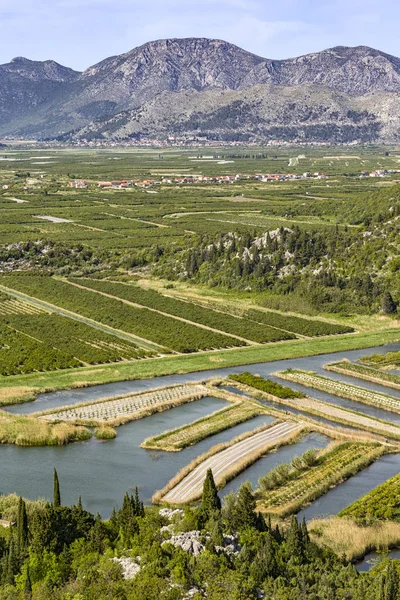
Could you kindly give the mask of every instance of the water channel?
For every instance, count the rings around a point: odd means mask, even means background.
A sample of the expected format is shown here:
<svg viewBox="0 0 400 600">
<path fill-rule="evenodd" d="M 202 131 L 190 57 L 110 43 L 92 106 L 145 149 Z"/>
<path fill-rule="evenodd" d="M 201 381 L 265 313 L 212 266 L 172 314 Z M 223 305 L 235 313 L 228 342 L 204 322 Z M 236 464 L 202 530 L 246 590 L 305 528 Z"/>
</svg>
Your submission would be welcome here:
<svg viewBox="0 0 400 600">
<path fill-rule="evenodd" d="M 53 467 L 57 468 L 60 477 L 64 504 L 75 503 L 80 494 L 87 510 L 108 516 L 115 505 L 121 502 L 124 493 L 137 485 L 143 500 L 149 502 L 154 492 L 163 487 L 176 472 L 197 456 L 219 442 L 227 441 L 240 434 L 272 421 L 271 417 L 261 416 L 216 435 L 178 453 L 153 452 L 140 448 L 140 443 L 146 438 L 202 417 L 225 405 L 222 400 L 209 397 L 119 427 L 117 438 L 105 443 L 95 439 L 62 447 L 35 447 L 27 448 L 10 445 L 0 446 L 0 493 L 5 494 L 15 492 L 28 498 L 51 497 Z M 11 412 L 24 414 L 101 398 L 138 392 L 174 384 L 204 380 L 214 377 L 222 377 L 245 370 L 271 378 L 273 373 L 290 368 L 308 369 L 327 375 L 322 365 L 346 358 L 353 361 L 364 355 L 399 349 L 399 345 L 392 344 L 387 346 L 332 354 L 199 372 L 93 386 L 86 388 L 42 394 L 33 402 L 6 408 Z M 318 505 L 316 510 L 323 514 L 337 512 L 377 485 L 400 471 L 400 457 L 388 455 L 358 475 L 327 494 L 326 499 L 334 492 L 339 495 L 326 505 Z M 278 464 L 290 461 L 295 454 L 301 454 L 307 448 L 326 444 L 326 439 L 313 434 L 292 447 L 285 447 L 256 463 L 228 485 L 223 494 L 236 489 L 241 482 L 249 480 L 255 485 L 259 477 Z M 395 423 L 400 423 L 400 415 L 369 407 L 320 392 L 304 388 L 309 395 Z M 351 378 L 329 373 L 329 377 L 336 378 L 389 394 L 400 398 L 400 391 Z M 307 518 L 314 516 L 308 508 Z M 343 488 L 343 502 L 340 495 Z"/>
</svg>

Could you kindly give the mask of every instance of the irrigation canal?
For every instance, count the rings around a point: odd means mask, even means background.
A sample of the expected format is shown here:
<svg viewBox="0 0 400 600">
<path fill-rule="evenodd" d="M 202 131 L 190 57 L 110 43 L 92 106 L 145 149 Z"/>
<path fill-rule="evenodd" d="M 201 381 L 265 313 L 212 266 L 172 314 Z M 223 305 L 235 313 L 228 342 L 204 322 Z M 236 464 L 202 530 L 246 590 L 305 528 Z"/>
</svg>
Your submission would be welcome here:
<svg viewBox="0 0 400 600">
<path fill-rule="evenodd" d="M 53 467 L 57 468 L 60 477 L 63 501 L 67 504 L 75 503 L 81 494 L 86 509 L 108 516 L 115 505 L 121 503 L 124 493 L 137 485 L 144 501 L 149 503 L 153 492 L 164 487 L 177 471 L 215 444 L 230 440 L 239 434 L 273 421 L 269 416 L 260 416 L 211 437 L 178 453 L 167 453 L 142 449 L 139 444 L 146 438 L 192 421 L 223 407 L 225 403 L 219 399 L 208 397 L 119 427 L 117 438 L 106 443 L 94 439 L 61 447 L 33 447 L 27 448 L 10 445 L 0 446 L 0 493 L 5 494 L 15 492 L 28 498 L 51 497 Z M 143 391 L 174 384 L 204 380 L 246 370 L 267 377 L 278 371 L 293 368 L 312 370 L 330 377 L 357 384 L 370 389 L 385 392 L 400 398 L 400 391 L 352 378 L 325 372 L 322 365 L 346 358 L 353 361 L 364 355 L 400 349 L 397 344 L 382 347 L 296 359 L 257 364 L 142 380 L 121 382 L 40 395 L 34 402 L 6 408 L 13 413 L 29 413 L 81 402 L 87 402 L 106 397 Z M 400 456 L 391 455 L 383 458 L 306 509 L 306 517 L 337 512 L 377 485 L 400 471 Z M 322 436 L 308 436 L 299 442 L 261 459 L 227 486 L 222 494 L 236 489 L 240 483 L 248 479 L 255 485 L 259 477 L 278 464 L 290 461 L 293 456 L 302 453 L 309 447 L 325 445 L 326 441 Z M 396 423 L 400 423 L 400 416 L 314 390 L 306 389 L 311 396 Z M 290 387 L 302 388 L 290 383 Z"/>
</svg>

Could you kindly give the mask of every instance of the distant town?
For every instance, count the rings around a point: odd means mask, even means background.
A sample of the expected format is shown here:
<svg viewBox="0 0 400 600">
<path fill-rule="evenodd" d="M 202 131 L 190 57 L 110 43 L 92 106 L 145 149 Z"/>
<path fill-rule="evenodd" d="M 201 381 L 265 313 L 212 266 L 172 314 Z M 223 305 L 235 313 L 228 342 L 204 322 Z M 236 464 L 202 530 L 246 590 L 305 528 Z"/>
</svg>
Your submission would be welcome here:
<svg viewBox="0 0 400 600">
<path fill-rule="evenodd" d="M 317 172 L 313 173 L 306 172 L 301 175 L 297 174 L 263 174 L 247 175 L 241 174 L 231 175 L 209 176 L 198 175 L 169 178 L 163 178 L 160 180 L 147 179 L 142 181 L 124 180 L 110 181 L 98 181 L 98 187 L 102 189 L 109 188 L 116 188 L 120 189 L 132 187 L 145 188 L 164 184 L 169 185 L 195 184 L 204 183 L 213 184 L 218 183 L 225 184 L 234 183 L 240 181 L 255 181 L 266 182 L 309 179 L 328 179 L 325 174 Z M 80 179 L 69 182 L 69 187 L 80 189 L 88 188 L 89 184 L 87 181 Z"/>
</svg>

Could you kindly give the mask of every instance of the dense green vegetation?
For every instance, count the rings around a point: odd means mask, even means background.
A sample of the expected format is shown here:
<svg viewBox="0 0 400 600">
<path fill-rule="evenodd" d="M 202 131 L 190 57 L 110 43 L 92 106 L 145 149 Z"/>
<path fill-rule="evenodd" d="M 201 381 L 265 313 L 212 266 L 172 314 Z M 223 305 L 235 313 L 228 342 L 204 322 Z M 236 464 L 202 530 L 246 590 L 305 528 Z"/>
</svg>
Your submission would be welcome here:
<svg viewBox="0 0 400 600">
<path fill-rule="evenodd" d="M 152 290 L 146 290 L 137 286 L 114 282 L 91 280 L 80 281 L 72 278 L 72 281 L 93 289 L 151 308 L 197 323 L 260 343 L 285 339 L 294 339 L 295 336 L 268 326 L 262 327 L 251 320 L 237 317 L 213 310 L 188 302 L 184 302 L 177 299 L 160 294 Z"/>
<path fill-rule="evenodd" d="M 152 356 L 151 352 L 147 352 L 128 341 L 119 339 L 82 323 L 54 313 L 49 314 L 43 313 L 32 315 L 19 314 L 15 315 L 8 315 L 2 319 L 4 324 L 12 331 L 21 332 L 26 340 L 27 336 L 30 342 L 37 340 L 42 343 L 39 348 L 49 348 L 55 355 L 60 354 L 69 357 L 70 362 L 69 366 L 79 366 L 84 363 L 91 364 L 97 364 L 142 358 L 146 356 Z M 41 361 L 37 362 L 37 358 L 31 356 L 29 360 L 22 362 L 23 371 L 42 370 Z M 10 361 L 13 352 L 17 346 L 9 343 L 11 351 L 7 352 L 5 359 Z M 56 368 L 63 368 L 61 365 Z"/>
<path fill-rule="evenodd" d="M 282 516 L 297 512 L 300 508 L 326 493 L 331 487 L 352 476 L 372 463 L 384 452 L 384 448 L 379 444 L 373 444 L 349 443 L 334 444 L 333 447 L 321 452 L 318 456 L 308 455 L 301 458 L 295 458 L 291 465 L 281 465 L 273 472 L 260 479 L 259 504 L 260 510 Z"/>
<path fill-rule="evenodd" d="M 44 276 L 26 275 L 0 276 L 0 282 L 9 287 L 26 293 L 120 330 L 126 331 L 157 343 L 170 349 L 180 352 L 190 352 L 221 347 L 240 346 L 246 344 L 240 340 L 203 329 L 187 323 L 156 313 L 145 308 L 138 308 L 126 304 L 121 301 L 103 296 L 94 292 L 74 287 L 67 283 Z"/>
<path fill-rule="evenodd" d="M 235 381 L 269 394 L 284 399 L 305 398 L 305 394 L 303 393 L 284 386 L 271 380 L 265 379 L 260 376 L 254 375 L 248 372 L 242 372 L 244 373 L 230 375 L 229 378 Z"/>
<path fill-rule="evenodd" d="M 400 351 L 392 351 L 382 354 L 376 354 L 365 356 L 359 359 L 359 362 L 373 367 L 400 366 Z"/>
<path fill-rule="evenodd" d="M 349 517 L 365 523 L 373 522 L 376 520 L 391 520 L 400 521 L 400 475 L 396 475 L 364 496 L 342 511 L 339 515 Z"/>
<path fill-rule="evenodd" d="M 268 324 L 299 334 L 309 337 L 349 333 L 355 330 L 351 327 L 311 319 L 305 319 L 288 315 L 284 315 L 271 311 L 249 310 L 247 316 L 255 321 Z"/>
<path fill-rule="evenodd" d="M 37 371 L 44 371 L 83 366 L 72 354 L 54 348 L 51 344 L 44 344 L 26 335 L 15 330 L 0 322 L 0 375 L 12 375 L 22 373 L 27 373 Z"/>
<path fill-rule="evenodd" d="M 15 496 L 0 502 L 6 511 L 5 518 L 15 522 L 15 527 L 0 528 L 0 599 L 5 600 L 105 600 L 112 597 L 121 600 L 181 600 L 185 598 L 217 600 L 256 600 L 261 597 L 283 600 L 332 598 L 396 600 L 400 584 L 398 562 L 385 560 L 368 573 L 358 574 L 354 567 L 327 548 L 320 547 L 311 539 L 305 523 L 299 524 L 294 517 L 287 528 L 274 527 L 255 511 L 256 501 L 249 484 L 244 484 L 236 495 L 229 495 L 221 506 L 211 472 L 207 477 L 200 506 L 186 509 L 184 515 L 179 515 L 171 522 L 157 510 L 144 508 L 137 491 L 132 495 L 126 494 L 121 507 L 114 510 L 108 521 L 103 521 L 83 508 L 81 498 L 73 507 L 64 506 L 58 478 L 55 471 L 53 502 L 27 503 Z M 171 535 L 199 530 L 199 553 L 196 557 L 173 544 Z M 129 579 L 125 578 L 122 564 L 130 565 L 132 572 Z M 233 546 L 233 553 L 223 549 L 228 543 Z M 161 529 L 168 524 L 170 532 Z"/>
</svg>

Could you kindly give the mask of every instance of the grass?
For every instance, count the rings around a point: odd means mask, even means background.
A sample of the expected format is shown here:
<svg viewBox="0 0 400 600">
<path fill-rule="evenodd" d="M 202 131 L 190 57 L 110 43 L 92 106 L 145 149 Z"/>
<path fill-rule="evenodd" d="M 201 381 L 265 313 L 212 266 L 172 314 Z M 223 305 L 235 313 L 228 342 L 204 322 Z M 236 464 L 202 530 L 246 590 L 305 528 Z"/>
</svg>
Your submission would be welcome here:
<svg viewBox="0 0 400 600">
<path fill-rule="evenodd" d="M 0 518 L 5 520 L 12 521 L 16 521 L 18 516 L 18 509 L 19 501 L 20 497 L 15 494 L 10 494 L 8 495 L 0 495 Z M 24 499 L 26 506 L 28 517 L 31 517 L 38 509 L 42 509 L 48 504 L 47 500 L 41 499 L 36 500 L 32 501 L 28 499 Z"/>
<path fill-rule="evenodd" d="M 385 448 L 378 444 L 342 443 L 334 442 L 324 450 L 319 453 L 315 465 L 304 469 L 296 469 L 288 476 L 289 480 L 271 490 L 259 488 L 258 494 L 258 510 L 280 517 L 285 517 L 298 511 L 326 493 L 330 488 L 334 487 L 371 464 L 385 452 Z"/>
<path fill-rule="evenodd" d="M 367 526 L 362 526 L 356 523 L 353 519 L 334 517 L 329 519 L 313 520 L 308 524 L 308 528 L 311 539 L 321 546 L 330 548 L 339 556 L 345 554 L 347 559 L 353 561 L 360 559 L 372 550 L 385 551 L 400 544 L 400 523 L 389 522 L 383 523 L 377 523 Z"/>
<path fill-rule="evenodd" d="M 210 415 L 194 422 L 163 433 L 157 436 L 146 439 L 140 446 L 144 448 L 168 451 L 170 452 L 179 451 L 188 446 L 193 445 L 208 437 L 251 419 L 268 411 L 262 407 L 250 402 L 227 407 L 221 410 L 216 411 Z"/>
<path fill-rule="evenodd" d="M 180 374 L 256 363 L 311 356 L 383 345 L 400 340 L 400 333 L 397 329 L 377 332 L 345 335 L 307 340 L 294 340 L 272 343 L 265 346 L 257 346 L 221 351 L 215 351 L 179 356 L 169 356 L 136 362 L 130 362 L 92 367 L 5 377 L 0 377 L 0 401 L 4 404 L 12 404 L 31 400 L 37 395 L 44 392 L 84 387 L 105 383 L 148 378 L 173 374 Z"/>
<path fill-rule="evenodd" d="M 64 445 L 74 441 L 82 441 L 91 438 L 91 433 L 86 427 L 78 427 L 72 424 L 64 423 L 51 424 L 47 422 L 31 416 L 9 415 L 8 413 L 0 412 L 0 443 L 5 444 L 13 444 L 21 446 L 43 446 Z"/>
</svg>

